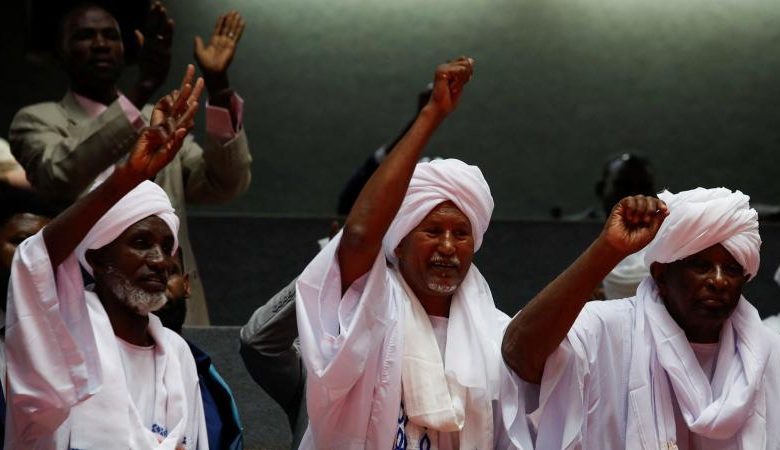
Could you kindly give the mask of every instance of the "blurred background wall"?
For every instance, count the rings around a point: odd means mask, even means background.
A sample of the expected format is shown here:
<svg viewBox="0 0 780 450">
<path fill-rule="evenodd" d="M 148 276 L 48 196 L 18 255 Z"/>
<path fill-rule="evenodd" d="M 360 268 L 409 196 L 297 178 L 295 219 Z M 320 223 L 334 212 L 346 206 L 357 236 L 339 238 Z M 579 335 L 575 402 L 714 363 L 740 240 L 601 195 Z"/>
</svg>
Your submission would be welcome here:
<svg viewBox="0 0 780 450">
<path fill-rule="evenodd" d="M 246 101 L 246 126 L 254 156 L 253 182 L 248 194 L 226 206 L 192 208 L 194 212 L 249 213 L 276 216 L 327 216 L 334 213 L 339 189 L 355 168 L 381 144 L 392 138 L 414 112 L 417 92 L 427 84 L 437 63 L 463 53 L 477 58 L 476 73 L 459 109 L 444 125 L 430 144 L 428 154 L 458 157 L 481 166 L 496 198 L 496 218 L 546 218 L 554 205 L 570 214 L 594 204 L 593 186 L 605 156 L 627 150 L 643 152 L 655 163 L 659 186 L 678 190 L 700 185 L 738 187 L 763 203 L 780 203 L 780 183 L 776 182 L 776 154 L 780 145 L 780 3 L 775 0 L 511 0 L 262 0 L 169 0 L 165 2 L 176 22 L 173 66 L 167 87 L 173 87 L 191 55 L 193 35 L 208 36 L 219 13 L 235 7 L 249 22 L 230 73 L 232 82 Z M 33 64 L 25 53 L 26 24 L 27 2 L 16 0 L 0 6 L 2 54 L 0 76 L 0 136 L 5 136 L 14 111 L 29 103 L 60 98 L 67 84 L 56 67 Z"/>
</svg>

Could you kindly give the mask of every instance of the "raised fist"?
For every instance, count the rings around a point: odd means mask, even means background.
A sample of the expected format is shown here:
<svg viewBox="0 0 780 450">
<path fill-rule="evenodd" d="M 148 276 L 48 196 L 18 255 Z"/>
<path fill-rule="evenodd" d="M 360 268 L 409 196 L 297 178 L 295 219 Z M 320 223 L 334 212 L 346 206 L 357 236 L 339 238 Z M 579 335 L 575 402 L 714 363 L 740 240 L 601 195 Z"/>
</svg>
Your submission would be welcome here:
<svg viewBox="0 0 780 450">
<path fill-rule="evenodd" d="M 606 222 L 601 236 L 615 249 L 627 255 L 635 252 L 643 248 L 653 240 L 662 223 L 668 215 L 668 210 L 666 204 L 661 199 L 640 195 L 624 198 L 613 208 Z"/>
<path fill-rule="evenodd" d="M 433 88 L 430 98 L 427 105 L 435 110 L 444 117 L 456 108 L 459 101 L 465 85 L 471 78 L 473 74 L 474 59 L 462 56 L 452 61 L 439 65 L 436 69 Z"/>
</svg>

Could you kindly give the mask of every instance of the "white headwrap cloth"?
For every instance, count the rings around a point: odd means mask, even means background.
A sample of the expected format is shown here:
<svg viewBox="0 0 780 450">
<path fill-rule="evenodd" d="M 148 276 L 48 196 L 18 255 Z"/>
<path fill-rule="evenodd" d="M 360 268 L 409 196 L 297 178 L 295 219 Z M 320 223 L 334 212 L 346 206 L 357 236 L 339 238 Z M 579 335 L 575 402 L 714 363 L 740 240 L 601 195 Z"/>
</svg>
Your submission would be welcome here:
<svg viewBox="0 0 780 450">
<path fill-rule="evenodd" d="M 488 227 L 494 206 L 489 187 L 479 168 L 455 159 L 442 159 L 417 164 L 402 204 L 383 241 L 383 247 L 386 258 L 395 263 L 394 251 L 402 239 L 422 221 L 434 207 L 443 202 L 452 201 L 468 218 L 471 223 L 475 248 L 475 252 L 480 248 L 484 234 Z"/>
<path fill-rule="evenodd" d="M 87 250 L 98 249 L 112 242 L 128 228 L 139 221 L 154 215 L 160 218 L 168 225 L 174 236 L 174 253 L 178 245 L 178 233 L 179 221 L 167 195 L 161 187 L 150 181 L 144 181 L 128 193 L 100 218 L 77 247 L 75 253 L 83 268 L 93 275 L 92 267 L 87 262 L 85 256 Z"/>
<path fill-rule="evenodd" d="M 682 259 L 716 244 L 722 244 L 743 268 L 745 273 L 752 279 L 758 272 L 760 261 L 759 253 L 761 240 L 758 230 L 758 217 L 756 211 L 749 206 L 749 197 L 741 192 L 722 188 L 705 189 L 697 188 L 675 194 L 665 191 L 657 196 L 668 205 L 669 213 L 653 241 L 646 247 L 645 262 L 648 267 L 654 262 L 669 263 Z"/>
<path fill-rule="evenodd" d="M 761 321 L 755 309 L 743 296 L 721 330 L 719 353 L 711 383 L 699 364 L 684 332 L 669 314 L 651 277 L 647 277 L 638 288 L 629 382 L 630 400 L 626 436 L 628 449 L 666 448 L 677 442 L 676 428 L 672 404 L 675 397 L 687 427 L 693 432 L 710 439 L 737 439 L 739 448 L 763 448 L 766 436 L 766 426 L 760 424 L 766 416 L 764 373 L 771 349 L 763 335 Z M 722 244 L 742 266 L 747 275 L 754 277 L 759 267 L 760 240 L 756 211 L 748 207 L 749 196 L 723 188 L 708 189 L 699 188 L 675 194 L 666 191 L 658 195 L 668 205 L 669 213 L 654 240 L 647 248 L 645 261 L 648 266 L 653 262 L 669 263 L 696 253 L 718 243 Z M 630 439 L 629 436 L 643 436 L 643 439 Z"/>
<path fill-rule="evenodd" d="M 447 335 L 447 355 L 441 355 L 427 314 L 414 293 L 398 273 L 398 284 L 405 292 L 404 344 L 402 370 L 403 402 L 410 421 L 404 429 L 410 442 L 417 442 L 427 429 L 448 432 L 460 431 L 460 445 L 464 448 L 490 448 L 493 444 L 492 414 L 491 401 L 497 398 L 499 382 L 497 370 L 500 364 L 500 327 L 496 323 L 496 310 L 486 282 L 477 269 L 472 266 L 453 297 Z M 383 241 L 383 247 L 386 258 L 396 263 L 394 251 L 402 239 L 412 230 L 440 203 L 450 200 L 467 216 L 471 224 L 475 250 L 480 248 L 483 236 L 488 227 L 494 205 L 489 187 L 478 167 L 468 165 L 456 158 L 419 163 L 416 167 L 404 200 Z M 434 440 L 430 448 L 438 448 Z M 454 356 L 454 349 L 458 349 L 458 357 Z M 484 364 L 473 364 L 480 359 Z"/>
</svg>

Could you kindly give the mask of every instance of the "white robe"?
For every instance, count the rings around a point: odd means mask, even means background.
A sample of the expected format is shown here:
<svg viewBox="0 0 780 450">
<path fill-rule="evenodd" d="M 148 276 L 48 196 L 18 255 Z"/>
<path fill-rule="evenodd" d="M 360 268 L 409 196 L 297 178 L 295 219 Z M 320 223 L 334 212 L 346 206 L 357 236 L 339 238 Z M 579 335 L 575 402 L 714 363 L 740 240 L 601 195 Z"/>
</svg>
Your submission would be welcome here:
<svg viewBox="0 0 780 450">
<path fill-rule="evenodd" d="M 20 244 L 14 262 L 6 332 L 8 365 L 8 412 L 6 426 L 6 449 L 160 449 L 173 450 L 208 449 L 205 421 L 194 359 L 185 341 L 173 332 L 164 328 L 156 317 L 150 316 L 149 330 L 155 341 L 156 379 L 148 382 L 157 386 L 154 419 L 152 426 L 142 423 L 128 390 L 117 341 L 107 315 L 97 296 L 72 283 L 78 266 L 73 254 L 58 268 L 56 281 L 42 235 L 40 233 Z"/>
<path fill-rule="evenodd" d="M 336 253 L 341 236 L 337 236 L 306 268 L 297 281 L 297 316 L 303 356 L 307 369 L 307 405 L 310 423 L 300 448 L 354 450 L 361 449 L 391 450 L 396 436 L 402 393 L 401 379 L 404 321 L 404 291 L 386 265 L 384 255 L 380 254 L 369 272 L 355 282 L 342 297 L 340 273 Z M 499 366 L 495 371 L 506 370 L 500 358 L 500 338 L 509 318 L 492 304 L 492 298 L 489 306 L 482 300 L 458 303 L 457 292 L 450 314 L 444 367 L 448 375 L 454 367 L 461 374 L 463 366 L 486 367 L 489 360 Z M 489 293 L 486 282 L 473 265 L 466 278 L 472 280 L 474 288 Z M 471 329 L 466 332 L 451 332 L 474 320 L 491 323 L 489 332 Z M 486 352 L 473 351 L 478 340 L 491 349 Z M 496 339 L 489 343 L 480 336 L 495 334 Z M 498 416 L 494 397 L 492 406 L 494 417 Z M 494 432 L 504 429 L 500 424 L 493 424 Z M 493 433 L 495 441 L 501 438 L 497 433 Z"/>
<path fill-rule="evenodd" d="M 536 450 L 565 449 L 620 449 L 642 447 L 639 436 L 627 432 L 630 411 L 629 402 L 641 401 L 644 396 L 631 394 L 629 387 L 635 324 L 637 297 L 627 299 L 588 303 L 579 315 L 564 341 L 547 359 L 541 386 L 526 383 L 514 374 L 505 381 L 502 393 L 502 410 L 509 434 L 518 442 L 535 441 Z M 766 407 L 766 428 L 758 432 L 767 431 L 766 449 L 778 449 L 780 441 L 780 390 L 780 338 L 758 325 L 773 349 L 764 372 L 764 398 L 758 398 L 757 402 Z M 656 406 L 651 401 L 646 404 L 637 404 L 633 411 L 640 411 L 639 425 L 649 431 L 656 428 L 653 411 Z M 737 437 L 717 441 L 704 439 L 706 449 L 740 449 Z M 685 442 L 692 437 L 679 434 L 689 431 L 683 422 L 676 427 L 678 442 Z M 674 407 L 678 409 L 678 403 L 673 390 Z M 677 422 L 685 420 L 677 415 Z M 744 450 L 761 450 L 756 447 Z M 682 443 L 679 448 L 687 448 Z"/>
</svg>

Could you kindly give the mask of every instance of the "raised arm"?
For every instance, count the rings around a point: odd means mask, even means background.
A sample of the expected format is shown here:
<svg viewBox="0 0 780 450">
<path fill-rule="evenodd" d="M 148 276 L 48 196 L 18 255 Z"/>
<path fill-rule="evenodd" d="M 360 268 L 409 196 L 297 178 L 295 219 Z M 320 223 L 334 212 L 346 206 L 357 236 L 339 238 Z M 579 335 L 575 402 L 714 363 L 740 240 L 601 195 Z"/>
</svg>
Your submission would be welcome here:
<svg viewBox="0 0 780 450">
<path fill-rule="evenodd" d="M 197 100 L 203 88 L 203 81 L 199 78 L 193 87 L 194 66 L 189 65 L 180 88 L 163 97 L 155 106 L 152 116 L 151 125 L 143 130 L 129 156 L 127 161 L 118 166 L 107 180 L 85 196 L 80 199 L 53 220 L 43 231 L 43 235 L 52 265 L 55 270 L 77 246 L 97 221 L 119 200 L 142 181 L 153 178 L 175 155 L 181 146 L 184 138 L 193 125 L 194 116 L 198 105 Z"/>
<path fill-rule="evenodd" d="M 174 28 L 174 21 L 167 14 L 167 10 L 159 1 L 155 1 L 150 8 L 145 24 L 144 30 L 134 30 L 139 49 L 138 58 L 138 75 L 135 82 L 128 91 L 126 97 L 139 109 L 143 108 L 156 91 L 166 80 L 171 65 L 171 51 Z"/>
<path fill-rule="evenodd" d="M 397 212 L 405 195 L 416 164 L 427 142 L 446 116 L 456 108 L 464 87 L 472 75 L 474 61 L 469 58 L 461 57 L 451 62 L 439 65 L 436 70 L 433 90 L 430 100 L 422 109 L 413 124 L 372 176 L 361 191 L 346 220 L 343 233 L 338 250 L 338 258 L 341 274 L 342 293 L 358 278 L 369 271 L 381 249 L 382 240 Z"/>
<path fill-rule="evenodd" d="M 622 259 L 646 246 L 654 237 L 668 213 L 666 206 L 659 198 L 640 196 L 623 198 L 613 209 L 600 235 L 571 265 L 540 292 L 512 319 L 503 338 L 502 351 L 506 363 L 524 380 L 533 383 L 540 383 L 548 356 L 558 347 L 569 331 L 593 290 L 601 281 Z"/>
</svg>

